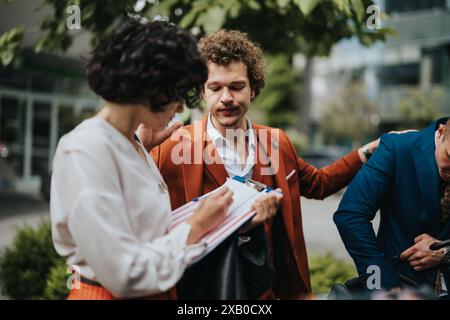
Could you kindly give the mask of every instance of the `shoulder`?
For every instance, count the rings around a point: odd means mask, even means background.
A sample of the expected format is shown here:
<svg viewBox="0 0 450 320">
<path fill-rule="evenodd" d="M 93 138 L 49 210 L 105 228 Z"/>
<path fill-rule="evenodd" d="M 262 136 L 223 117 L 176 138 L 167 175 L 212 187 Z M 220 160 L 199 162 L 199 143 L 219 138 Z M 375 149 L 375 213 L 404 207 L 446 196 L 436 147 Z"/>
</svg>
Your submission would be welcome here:
<svg viewBox="0 0 450 320">
<path fill-rule="evenodd" d="M 413 132 L 401 133 L 384 133 L 381 137 L 380 145 L 385 147 L 389 149 L 402 150 L 411 150 L 417 143 L 424 133 L 420 131 L 411 131 Z"/>
<path fill-rule="evenodd" d="M 259 124 L 253 122 L 252 126 L 259 135 L 261 135 L 265 133 L 268 133 L 272 139 L 277 140 L 281 143 L 285 143 L 290 141 L 285 131 L 279 128 L 272 127 Z"/>
<path fill-rule="evenodd" d="M 291 140 L 283 129 L 262 125 L 255 123 L 251 124 L 255 130 L 257 134 L 259 139 L 267 137 L 270 139 L 272 144 L 274 144 L 282 150 L 285 151 L 291 152 L 293 148 L 292 145 Z"/>
<path fill-rule="evenodd" d="M 71 131 L 63 136 L 58 143 L 57 149 L 57 153 L 78 152 L 98 155 L 102 153 L 111 153 L 114 149 L 123 147 L 123 146 L 114 134 L 98 119 L 89 119 L 82 122 Z"/>
</svg>

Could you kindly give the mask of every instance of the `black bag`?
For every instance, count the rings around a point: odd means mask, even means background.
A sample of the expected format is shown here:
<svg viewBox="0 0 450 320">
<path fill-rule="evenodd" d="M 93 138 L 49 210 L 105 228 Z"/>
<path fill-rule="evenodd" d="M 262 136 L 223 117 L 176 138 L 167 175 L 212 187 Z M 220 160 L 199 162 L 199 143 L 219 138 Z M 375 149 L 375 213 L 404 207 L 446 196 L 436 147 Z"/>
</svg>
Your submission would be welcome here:
<svg viewBox="0 0 450 320">
<path fill-rule="evenodd" d="M 239 245 L 239 259 L 244 285 L 246 289 L 247 297 L 250 299 L 255 299 L 259 297 L 273 286 L 275 271 L 271 256 L 270 257 L 268 242 L 263 225 L 259 225 L 240 237 L 241 238 L 250 237 L 249 241 Z"/>
<path fill-rule="evenodd" d="M 370 291 L 366 289 L 366 284 L 367 276 L 359 276 L 348 280 L 343 284 L 334 284 L 331 289 L 327 299 L 334 300 L 364 299 L 368 299 L 370 296 Z M 400 279 L 401 283 L 401 287 L 405 287 L 413 289 L 419 289 L 420 285 L 414 280 L 400 273 L 397 273 Z"/>
<path fill-rule="evenodd" d="M 215 249 L 204 258 L 187 269 L 182 278 L 177 285 L 177 290 L 178 298 L 183 300 L 188 299 L 198 300 L 199 299 L 211 299 L 218 300 L 229 299 L 233 300 L 252 299 L 258 298 L 266 291 L 272 287 L 275 272 L 269 252 L 268 245 L 263 224 L 255 227 L 240 238 L 249 237 L 250 241 L 240 244 L 239 235 L 237 231 L 231 235 Z"/>
</svg>

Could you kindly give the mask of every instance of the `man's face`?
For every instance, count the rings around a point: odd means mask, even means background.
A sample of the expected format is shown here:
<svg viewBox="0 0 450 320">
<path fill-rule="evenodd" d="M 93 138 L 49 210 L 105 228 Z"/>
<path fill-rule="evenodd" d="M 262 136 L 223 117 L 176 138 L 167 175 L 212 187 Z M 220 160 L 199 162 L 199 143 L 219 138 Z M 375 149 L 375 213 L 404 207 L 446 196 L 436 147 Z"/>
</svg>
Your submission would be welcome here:
<svg viewBox="0 0 450 320">
<path fill-rule="evenodd" d="M 444 138 L 445 126 L 440 124 L 438 131 L 436 146 L 435 155 L 436 161 L 438 168 L 440 176 L 443 180 L 450 182 L 450 137 Z"/>
<path fill-rule="evenodd" d="M 207 107 L 213 118 L 213 123 L 217 130 L 224 132 L 228 128 L 245 128 L 246 124 L 246 114 L 254 94 L 251 89 L 247 73 L 247 68 L 245 64 L 241 62 L 235 62 L 231 63 L 227 66 L 219 65 L 208 61 L 208 78 L 205 84 L 204 91 L 204 97 L 206 101 Z"/>
</svg>

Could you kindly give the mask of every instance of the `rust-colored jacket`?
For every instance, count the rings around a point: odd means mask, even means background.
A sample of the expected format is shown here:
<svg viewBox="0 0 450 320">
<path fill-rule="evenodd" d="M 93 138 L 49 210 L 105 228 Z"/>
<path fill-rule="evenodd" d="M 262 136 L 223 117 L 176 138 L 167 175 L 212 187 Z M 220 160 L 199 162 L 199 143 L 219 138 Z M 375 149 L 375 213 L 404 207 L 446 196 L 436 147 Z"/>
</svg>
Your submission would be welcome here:
<svg viewBox="0 0 450 320">
<path fill-rule="evenodd" d="M 253 171 L 253 179 L 281 188 L 284 194 L 281 206 L 281 218 L 279 213 L 276 218 L 283 223 L 272 223 L 270 239 L 276 273 L 273 291 L 280 299 L 299 299 L 311 293 L 311 289 L 306 247 L 303 233 L 300 200 L 300 196 L 317 199 L 322 199 L 336 192 L 348 184 L 362 165 L 356 150 L 350 153 L 332 164 L 320 169 L 310 165 L 296 155 L 296 151 L 285 133 L 281 130 L 252 123 L 257 141 L 257 159 Z M 173 210 L 201 195 L 204 190 L 204 180 L 212 180 L 204 178 L 213 176 L 217 182 L 217 187 L 225 182 L 227 176 L 210 139 L 206 133 L 207 116 L 200 121 L 182 128 L 162 144 L 152 150 L 151 154 L 168 186 Z M 272 175 L 267 175 L 268 168 L 272 168 Z M 264 167 L 267 173 L 261 174 Z M 218 161 L 212 164 L 211 159 Z"/>
</svg>

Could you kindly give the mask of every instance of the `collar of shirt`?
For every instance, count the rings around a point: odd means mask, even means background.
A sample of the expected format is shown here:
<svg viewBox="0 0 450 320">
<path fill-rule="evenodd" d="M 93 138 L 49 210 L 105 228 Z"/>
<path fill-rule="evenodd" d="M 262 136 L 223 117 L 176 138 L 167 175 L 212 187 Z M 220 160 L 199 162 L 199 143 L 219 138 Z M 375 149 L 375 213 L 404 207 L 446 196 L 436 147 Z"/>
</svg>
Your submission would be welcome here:
<svg viewBox="0 0 450 320">
<path fill-rule="evenodd" d="M 248 138 L 247 149 L 247 157 L 246 161 L 240 159 L 239 155 L 235 148 L 233 143 L 229 141 L 212 125 L 211 115 L 209 113 L 207 123 L 207 133 L 216 149 L 227 172 L 230 177 L 238 176 L 242 176 L 246 178 L 251 178 L 255 161 L 256 147 L 256 141 L 252 125 L 249 119 L 247 118 L 248 129 L 246 133 Z M 242 169 L 242 164 L 246 165 Z"/>
<path fill-rule="evenodd" d="M 438 130 L 436 130 L 435 133 L 435 148 L 437 146 L 437 142 Z"/>
</svg>

